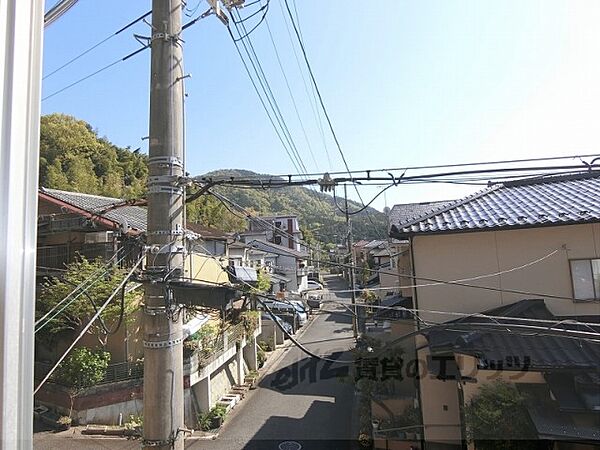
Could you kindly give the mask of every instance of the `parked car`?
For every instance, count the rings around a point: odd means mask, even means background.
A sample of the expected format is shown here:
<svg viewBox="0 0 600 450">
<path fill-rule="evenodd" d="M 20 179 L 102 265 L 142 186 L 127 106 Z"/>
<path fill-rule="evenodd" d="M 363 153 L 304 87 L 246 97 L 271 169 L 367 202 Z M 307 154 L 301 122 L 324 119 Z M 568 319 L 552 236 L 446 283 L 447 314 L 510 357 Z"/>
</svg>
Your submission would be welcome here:
<svg viewBox="0 0 600 450">
<path fill-rule="evenodd" d="M 297 312 L 299 321 L 299 325 L 301 326 L 305 325 L 308 320 L 308 312 L 305 307 L 305 306 L 302 301 L 298 300 L 288 300 L 288 302 L 294 306 Z"/>
<path fill-rule="evenodd" d="M 308 318 L 306 311 L 302 308 L 289 302 L 277 301 L 268 301 L 264 302 L 269 309 L 281 316 L 282 319 L 292 325 L 293 332 L 295 333 L 299 327 L 305 324 Z"/>
<path fill-rule="evenodd" d="M 324 288 L 322 284 L 318 282 L 313 280 L 309 280 L 307 283 L 307 290 L 323 290 Z"/>
<path fill-rule="evenodd" d="M 319 294 L 309 294 L 306 301 L 308 305 L 311 309 L 320 309 L 321 307 L 322 300 L 322 296 Z"/>
<path fill-rule="evenodd" d="M 284 320 L 280 317 L 276 315 L 275 318 L 277 319 L 277 323 L 289 334 L 293 334 L 293 328 L 291 324 Z M 261 319 L 264 320 L 273 320 L 273 317 L 267 312 L 262 312 L 261 315 Z"/>
</svg>

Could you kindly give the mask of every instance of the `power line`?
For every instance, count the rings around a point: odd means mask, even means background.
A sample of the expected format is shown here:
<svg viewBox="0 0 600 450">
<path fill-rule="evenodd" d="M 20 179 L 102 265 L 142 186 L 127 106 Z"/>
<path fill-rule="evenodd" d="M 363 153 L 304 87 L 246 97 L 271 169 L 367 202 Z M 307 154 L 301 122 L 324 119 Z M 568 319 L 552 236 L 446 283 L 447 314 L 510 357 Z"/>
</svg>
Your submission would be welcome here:
<svg viewBox="0 0 600 450">
<path fill-rule="evenodd" d="M 274 39 L 267 19 L 265 22 L 268 32 L 269 37 L 275 53 L 277 61 L 286 84 L 287 88 L 289 94 L 297 117 L 299 122 L 306 142 L 312 159 L 314 163 L 318 171 L 320 169 L 313 153 L 312 147 L 309 140 L 305 129 L 304 124 L 300 116 L 299 111 L 286 74 Z"/>
<path fill-rule="evenodd" d="M 512 316 L 499 316 L 482 313 L 465 313 L 450 311 L 431 310 L 418 308 L 411 308 L 399 306 L 387 306 L 375 305 L 367 303 L 357 303 L 357 306 L 374 309 L 396 311 L 403 311 L 410 312 L 416 315 L 420 313 L 426 313 L 430 314 L 452 316 L 473 319 L 485 319 L 495 321 L 499 324 L 504 325 L 514 325 L 511 323 L 501 323 L 497 321 L 503 320 L 514 322 L 518 322 L 542 324 L 549 324 L 553 328 L 562 325 L 570 325 L 579 326 L 595 332 L 600 336 L 600 324 L 593 322 L 586 322 L 568 319 L 541 319 Z M 322 303 L 326 303 L 343 304 L 343 302 L 334 300 L 323 300 Z M 461 322 L 452 322 L 456 324 Z M 432 322 L 438 324 L 442 323 Z"/>
<path fill-rule="evenodd" d="M 304 89 L 310 105 L 317 128 L 319 130 L 322 142 L 326 155 L 329 169 L 331 170 L 332 166 L 327 144 L 324 132 L 315 92 L 314 93 L 314 88 L 311 83 L 310 94 L 308 87 L 300 61 L 294 43 L 285 13 L 281 2 L 278 2 L 280 8 L 290 44 L 303 83 Z"/>
<path fill-rule="evenodd" d="M 57 95 L 81 83 L 86 80 L 95 76 L 120 63 L 125 61 L 140 53 L 144 50 L 150 47 L 150 43 L 141 48 L 121 58 L 116 60 L 109 64 L 87 75 L 64 87 L 48 95 L 41 100 L 44 101 Z"/>
<path fill-rule="evenodd" d="M 300 168 L 300 172 L 308 172 L 294 141 L 272 90 L 253 45 L 252 40 L 249 38 L 241 40 L 243 46 L 249 58 L 269 103 L 272 108 L 276 118 L 291 149 L 297 161 Z M 241 34 L 239 27 L 248 35 L 244 24 L 233 22 L 239 35 Z"/>
<path fill-rule="evenodd" d="M 276 125 L 271 113 L 267 107 L 264 99 L 259 90 L 256 82 L 250 71 L 250 69 L 240 50 L 238 43 L 233 35 L 230 27 L 228 27 L 229 33 L 241 61 L 252 84 L 262 106 L 277 136 L 294 167 L 299 173 L 301 171 L 294 159 L 283 139 L 280 130 Z"/>
<path fill-rule="evenodd" d="M 302 40 L 295 22 L 287 0 L 285 0 L 286 7 L 290 20 L 295 32 L 312 81 L 316 91 L 319 101 L 327 122 L 335 143 L 341 156 L 344 165 L 348 173 L 350 174 L 350 170 L 336 133 L 333 127 L 331 119 L 325 106 L 324 102 L 311 66 Z M 364 207 L 364 202 L 360 193 L 356 185 L 355 184 L 355 189 L 360 201 Z M 367 217 L 373 226 L 375 226 L 370 215 L 367 213 Z"/>
<path fill-rule="evenodd" d="M 472 166 L 478 166 L 532 162 L 537 162 L 558 160 L 577 159 L 600 157 L 600 154 L 588 154 L 560 156 L 521 159 L 490 161 L 488 162 L 484 161 L 468 162 L 452 164 L 441 164 L 433 165 L 411 166 L 371 169 L 351 170 L 350 174 L 357 174 L 386 173 L 398 171 L 403 172 L 413 170 L 449 168 L 454 168 Z M 306 174 L 282 174 L 272 175 L 272 177 L 282 178 L 312 176 L 322 176 L 322 173 L 310 173 Z M 328 175 L 343 175 L 348 174 L 348 171 L 329 171 Z M 590 167 L 590 163 L 583 162 L 580 166 L 582 170 Z M 531 169 L 526 166 L 522 166 L 523 170 Z M 591 167 L 597 166 L 593 160 Z M 555 166 L 546 166 L 547 169 L 551 169 Z M 258 178 L 260 175 L 256 175 Z"/>
<path fill-rule="evenodd" d="M 135 56 L 150 47 L 151 47 L 151 40 L 149 43 L 121 58 L 114 61 L 99 69 L 52 93 L 43 98 L 42 97 L 42 102 L 57 95 L 79 84 L 84 81 L 97 75 L 116 65 L 129 59 Z M 187 24 L 182 27 L 182 31 L 187 28 L 193 25 L 201 19 L 205 18 L 208 14 L 206 13 L 191 21 Z M 143 19 L 137 19 L 138 21 Z M 131 23 L 132 25 L 135 21 Z"/>
<path fill-rule="evenodd" d="M 135 19 L 115 32 L 109 35 L 73 58 L 66 62 L 62 65 L 43 77 L 42 79 L 44 80 L 50 77 L 56 73 L 67 67 L 71 64 L 98 47 L 132 26 L 145 18 L 153 12 L 150 10 L 136 19 Z"/>
</svg>

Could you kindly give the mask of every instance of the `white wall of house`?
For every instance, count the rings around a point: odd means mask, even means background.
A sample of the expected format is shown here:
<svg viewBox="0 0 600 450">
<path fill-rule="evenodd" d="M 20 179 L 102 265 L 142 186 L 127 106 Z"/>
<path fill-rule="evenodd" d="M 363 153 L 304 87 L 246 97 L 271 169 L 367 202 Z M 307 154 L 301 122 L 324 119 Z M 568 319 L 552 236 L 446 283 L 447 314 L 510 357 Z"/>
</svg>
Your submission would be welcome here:
<svg viewBox="0 0 600 450">
<path fill-rule="evenodd" d="M 438 310 L 467 313 L 479 312 L 527 298 L 544 298 L 543 294 L 565 297 L 568 299 L 546 299 L 546 304 L 552 313 L 558 316 L 569 315 L 600 315 L 600 302 L 584 302 L 568 300 L 574 295 L 569 260 L 585 258 L 600 258 L 600 224 L 583 224 L 513 230 L 462 233 L 438 235 L 421 235 L 413 237 L 414 269 L 417 276 L 447 281 L 474 277 L 506 271 L 528 264 L 557 250 L 555 254 L 535 264 L 498 275 L 464 282 L 499 289 L 531 292 L 531 295 L 502 292 L 446 284 L 416 288 L 419 309 Z M 457 316 L 426 314 L 422 318 L 429 320 L 452 320 Z M 427 284 L 427 280 L 416 280 L 420 284 Z"/>
</svg>

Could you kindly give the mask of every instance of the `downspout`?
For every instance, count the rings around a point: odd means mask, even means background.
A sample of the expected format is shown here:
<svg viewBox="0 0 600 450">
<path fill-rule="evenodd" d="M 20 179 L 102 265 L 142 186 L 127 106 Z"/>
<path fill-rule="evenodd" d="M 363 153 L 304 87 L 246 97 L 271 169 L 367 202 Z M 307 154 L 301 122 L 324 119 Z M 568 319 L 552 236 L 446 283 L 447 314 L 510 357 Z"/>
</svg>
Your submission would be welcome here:
<svg viewBox="0 0 600 450">
<path fill-rule="evenodd" d="M 422 428 L 422 433 L 420 443 L 421 450 L 426 448 L 425 431 L 425 427 L 423 415 L 423 405 L 421 399 L 421 383 L 419 374 L 421 373 L 420 368 L 420 362 L 418 356 L 418 349 L 415 347 L 416 375 L 416 383 L 417 387 L 416 391 L 417 399 L 419 406 L 419 411 Z M 409 240 L 410 262 L 411 266 L 412 284 L 416 284 L 416 276 L 414 250 L 414 237 L 410 235 Z M 417 288 L 413 287 L 413 308 L 418 311 L 419 310 Z M 416 329 L 419 330 L 421 329 L 420 323 L 415 314 Z"/>
</svg>

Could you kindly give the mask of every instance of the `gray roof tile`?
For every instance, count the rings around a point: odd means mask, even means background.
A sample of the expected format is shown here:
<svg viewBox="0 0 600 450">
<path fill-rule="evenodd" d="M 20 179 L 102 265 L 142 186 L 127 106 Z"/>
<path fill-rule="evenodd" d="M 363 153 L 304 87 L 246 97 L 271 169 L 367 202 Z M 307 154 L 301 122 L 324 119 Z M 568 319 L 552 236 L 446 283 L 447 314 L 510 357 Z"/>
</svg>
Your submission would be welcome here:
<svg viewBox="0 0 600 450">
<path fill-rule="evenodd" d="M 439 208 L 451 202 L 450 200 L 446 201 L 426 202 L 416 203 L 400 204 L 394 205 L 390 211 L 389 216 L 390 223 L 393 224 L 408 222 L 416 218 Z"/>
<path fill-rule="evenodd" d="M 126 206 L 104 212 L 106 208 L 123 201 L 123 199 L 106 197 L 102 196 L 45 188 L 41 188 L 42 192 L 70 205 L 88 212 L 100 214 L 104 217 L 117 223 L 145 233 L 147 226 L 147 209 L 139 206 Z"/>
<path fill-rule="evenodd" d="M 454 202 L 446 203 L 434 210 L 408 221 L 395 220 L 391 222 L 391 237 L 400 238 L 415 234 L 455 232 L 517 227 L 528 227 L 548 225 L 557 225 L 600 221 L 600 170 L 567 175 L 523 180 L 503 183 L 481 191 Z"/>
</svg>

